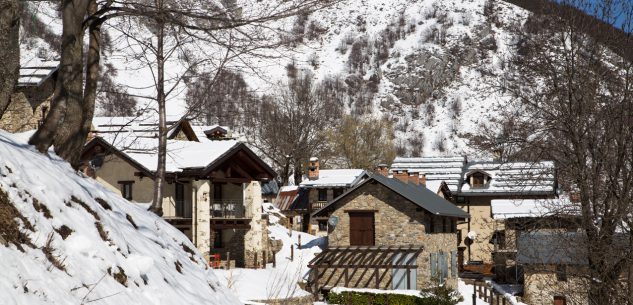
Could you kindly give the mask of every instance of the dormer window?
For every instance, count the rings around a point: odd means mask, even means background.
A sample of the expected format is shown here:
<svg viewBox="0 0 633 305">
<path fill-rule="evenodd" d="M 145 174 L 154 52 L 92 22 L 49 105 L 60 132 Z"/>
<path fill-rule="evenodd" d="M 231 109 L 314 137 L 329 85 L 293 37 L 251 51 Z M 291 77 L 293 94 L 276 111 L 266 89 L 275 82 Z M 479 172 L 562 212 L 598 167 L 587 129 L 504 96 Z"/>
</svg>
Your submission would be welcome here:
<svg viewBox="0 0 633 305">
<path fill-rule="evenodd" d="M 475 171 L 467 176 L 467 180 L 471 187 L 472 188 L 482 188 L 486 186 L 488 182 L 491 178 L 487 173 L 479 171 Z"/>
<path fill-rule="evenodd" d="M 485 184 L 485 177 L 483 173 L 476 173 L 471 176 L 472 186 L 473 187 L 483 187 Z"/>
</svg>

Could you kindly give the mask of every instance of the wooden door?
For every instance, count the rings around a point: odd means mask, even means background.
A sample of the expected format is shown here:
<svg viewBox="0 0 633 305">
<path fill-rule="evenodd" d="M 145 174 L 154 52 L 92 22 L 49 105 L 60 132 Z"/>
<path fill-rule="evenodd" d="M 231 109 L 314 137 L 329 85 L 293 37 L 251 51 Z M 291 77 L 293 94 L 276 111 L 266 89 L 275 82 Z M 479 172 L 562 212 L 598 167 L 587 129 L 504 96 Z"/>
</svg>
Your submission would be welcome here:
<svg viewBox="0 0 633 305">
<path fill-rule="evenodd" d="M 554 305 L 566 305 L 566 298 L 563 296 L 554 296 Z"/>
<path fill-rule="evenodd" d="M 350 224 L 350 245 L 355 246 L 375 246 L 375 237 L 374 212 L 349 212 Z"/>
</svg>

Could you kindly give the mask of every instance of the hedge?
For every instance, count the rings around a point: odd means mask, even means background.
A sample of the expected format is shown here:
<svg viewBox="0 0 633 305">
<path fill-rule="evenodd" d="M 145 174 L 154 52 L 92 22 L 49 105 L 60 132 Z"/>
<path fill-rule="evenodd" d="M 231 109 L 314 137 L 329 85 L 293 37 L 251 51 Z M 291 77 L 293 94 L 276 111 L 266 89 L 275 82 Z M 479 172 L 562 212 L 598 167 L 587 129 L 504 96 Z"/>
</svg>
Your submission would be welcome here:
<svg viewBox="0 0 633 305">
<path fill-rule="evenodd" d="M 450 305 L 454 304 L 453 302 L 433 296 L 417 296 L 397 294 L 379 294 L 366 292 L 345 291 L 338 293 L 329 292 L 327 296 L 328 303 L 332 304 L 351 305 L 366 305 L 370 304 L 375 305 Z"/>
</svg>

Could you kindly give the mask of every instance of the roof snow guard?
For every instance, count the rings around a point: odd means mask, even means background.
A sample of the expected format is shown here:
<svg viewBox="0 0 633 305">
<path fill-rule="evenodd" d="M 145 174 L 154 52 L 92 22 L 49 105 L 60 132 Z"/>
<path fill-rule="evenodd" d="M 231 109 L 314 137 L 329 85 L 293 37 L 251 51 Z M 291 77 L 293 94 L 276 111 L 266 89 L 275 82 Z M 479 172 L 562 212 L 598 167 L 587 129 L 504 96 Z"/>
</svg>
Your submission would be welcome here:
<svg viewBox="0 0 633 305">
<path fill-rule="evenodd" d="M 469 196 L 484 195 L 515 194 L 536 194 L 551 195 L 555 194 L 556 188 L 555 167 L 553 161 L 542 161 L 538 162 L 470 162 L 465 166 L 463 178 L 466 182 L 460 187 L 460 192 Z M 468 177 L 475 172 L 483 172 L 491 176 L 492 180 L 482 187 L 472 187 L 468 182 Z"/>
<path fill-rule="evenodd" d="M 313 180 L 307 179 L 300 183 L 300 187 L 312 188 L 317 187 L 350 187 L 355 185 L 368 175 L 367 171 L 360 169 L 330 169 L 328 170 L 320 169 L 318 178 Z"/>
<path fill-rule="evenodd" d="M 459 188 L 464 167 L 467 162 L 466 156 L 451 156 L 449 157 L 424 157 L 414 158 L 396 157 L 393 162 L 389 172 L 405 170 L 409 172 L 416 172 L 425 175 L 427 185 L 432 191 L 437 192 L 440 184 L 444 180 L 451 192 L 457 192 Z"/>
<path fill-rule="evenodd" d="M 357 189 L 366 184 L 374 181 L 381 184 L 395 192 L 414 204 L 428 211 L 433 214 L 437 215 L 462 218 L 470 218 L 470 215 L 459 208 L 452 203 L 439 196 L 429 189 L 416 185 L 408 184 L 396 179 L 389 178 L 379 174 L 372 174 L 365 180 L 332 201 L 324 207 L 312 214 L 315 216 L 324 216 L 324 212 L 332 209 L 341 199 L 346 197 Z"/>
</svg>

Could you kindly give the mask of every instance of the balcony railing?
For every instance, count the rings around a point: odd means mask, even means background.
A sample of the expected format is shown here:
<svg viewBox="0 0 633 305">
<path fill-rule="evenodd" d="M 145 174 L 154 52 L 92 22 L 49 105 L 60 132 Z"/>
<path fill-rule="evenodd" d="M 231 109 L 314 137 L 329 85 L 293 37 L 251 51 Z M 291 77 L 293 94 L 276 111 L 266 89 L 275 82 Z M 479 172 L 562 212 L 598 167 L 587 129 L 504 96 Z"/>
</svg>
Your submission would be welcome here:
<svg viewBox="0 0 633 305">
<path fill-rule="evenodd" d="M 221 199 L 223 200 L 212 200 L 211 207 L 210 218 L 251 218 L 250 213 L 247 213 L 244 204 L 242 200 Z"/>
<path fill-rule="evenodd" d="M 314 211 L 318 210 L 322 208 L 327 205 L 327 201 L 316 201 L 318 202 L 313 202 L 311 205 L 311 210 Z"/>
</svg>

